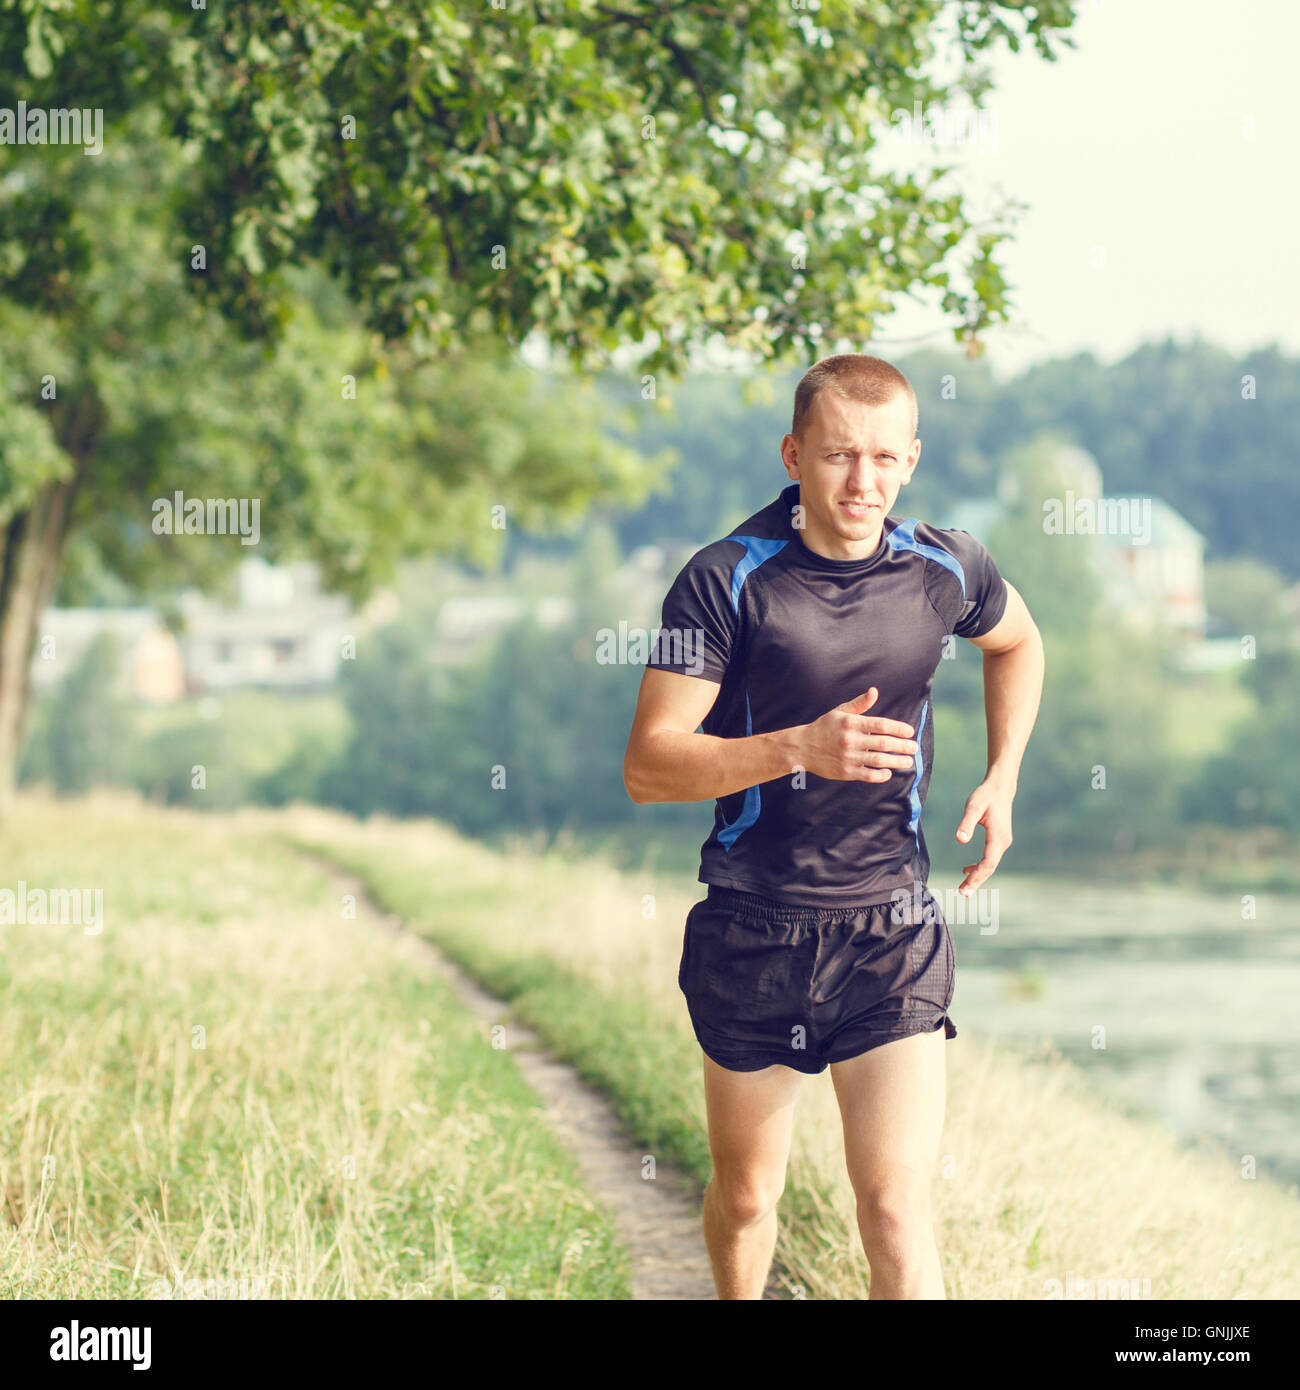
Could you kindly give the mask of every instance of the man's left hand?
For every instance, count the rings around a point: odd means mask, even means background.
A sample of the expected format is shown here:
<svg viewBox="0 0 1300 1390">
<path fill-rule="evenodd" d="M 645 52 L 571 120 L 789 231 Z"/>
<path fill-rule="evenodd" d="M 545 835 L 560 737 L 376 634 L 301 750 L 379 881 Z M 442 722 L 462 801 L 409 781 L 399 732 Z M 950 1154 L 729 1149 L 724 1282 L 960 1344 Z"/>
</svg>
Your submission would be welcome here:
<svg viewBox="0 0 1300 1390">
<path fill-rule="evenodd" d="M 1012 843 L 1012 804 L 1015 792 L 998 783 L 985 780 L 968 797 L 955 837 L 962 844 L 969 842 L 977 826 L 984 826 L 985 844 L 983 856 L 978 863 L 963 866 L 965 877 L 957 890 L 968 898 L 993 874 L 1006 850 Z"/>
</svg>

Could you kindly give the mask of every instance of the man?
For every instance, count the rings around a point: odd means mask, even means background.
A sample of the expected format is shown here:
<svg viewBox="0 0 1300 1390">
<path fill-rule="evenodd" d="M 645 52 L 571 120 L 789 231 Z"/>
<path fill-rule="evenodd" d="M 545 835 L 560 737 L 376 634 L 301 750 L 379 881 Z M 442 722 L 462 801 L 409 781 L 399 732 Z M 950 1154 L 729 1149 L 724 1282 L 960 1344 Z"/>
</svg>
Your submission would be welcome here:
<svg viewBox="0 0 1300 1390">
<path fill-rule="evenodd" d="M 792 428 L 780 445 L 790 484 L 775 501 L 689 559 L 664 600 L 661 630 L 642 682 L 625 759 L 625 785 L 636 803 L 718 799 L 699 874 L 709 891 L 687 917 L 678 979 L 702 1050 L 712 1171 L 702 1217 L 719 1298 L 761 1299 L 773 1254 L 799 1078 L 831 1068 L 874 1298 L 945 1298 L 928 1199 L 946 1102 L 944 1042 L 958 1032 L 948 1016 L 956 962 L 949 928 L 926 882 L 929 864 L 920 818 L 933 760 L 932 680 L 946 640 L 957 633 L 982 649 L 988 736 L 987 774 L 968 800 L 955 838 L 963 844 L 984 827 L 984 854 L 965 869 L 960 891 L 971 895 L 993 873 L 1010 842 L 1019 765 L 1037 712 L 1043 677 L 1042 642 L 1024 603 L 973 536 L 889 515 L 920 459 L 916 396 L 904 375 L 881 358 L 849 353 L 817 362 L 797 387 Z"/>
</svg>

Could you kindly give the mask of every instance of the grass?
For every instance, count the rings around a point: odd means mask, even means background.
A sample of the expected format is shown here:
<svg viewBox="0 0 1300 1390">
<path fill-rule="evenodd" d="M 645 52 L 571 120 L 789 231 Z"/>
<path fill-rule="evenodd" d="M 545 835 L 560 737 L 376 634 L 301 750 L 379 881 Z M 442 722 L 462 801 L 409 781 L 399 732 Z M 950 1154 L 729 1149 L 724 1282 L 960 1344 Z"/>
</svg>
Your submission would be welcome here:
<svg viewBox="0 0 1300 1390">
<path fill-rule="evenodd" d="M 947 1048 L 950 1081 L 947 1121 L 933 1192 L 949 1297 L 1041 1299 L 1069 1281 L 1146 1281 L 1153 1299 L 1294 1298 L 1300 1290 L 1300 1204 L 1295 1190 L 1265 1178 L 1247 1179 L 1233 1154 L 1207 1146 L 1182 1146 L 1156 1123 L 1131 1115 L 1102 1096 L 1082 1072 L 1048 1048 L 1020 1050 L 963 1035 Z M 373 818 L 364 822 L 301 806 L 279 815 L 250 811 L 239 815 L 334 859 L 365 879 L 386 908 L 403 916 L 514 1006 L 565 1057 L 609 1092 L 639 1146 L 682 1165 L 701 1185 L 709 1174 L 698 1053 L 675 982 L 684 916 L 700 889 L 693 881 L 619 868 L 605 859 L 583 863 L 520 841 L 505 855 L 464 839 L 442 824 Z M 842 1154 L 838 1113 L 827 1074 L 804 1083 L 778 1249 L 781 1286 L 793 1297 L 862 1298 L 869 1285 Z"/>
<path fill-rule="evenodd" d="M 104 927 L 97 935 L 73 926 L 5 925 L 0 965 L 0 1298 L 134 1298 L 163 1296 L 164 1288 L 207 1297 L 592 1299 L 628 1297 L 628 1262 L 607 1215 L 585 1196 L 576 1165 L 550 1133 L 535 1095 L 409 940 L 391 939 L 372 922 L 348 919 L 331 879 L 283 844 L 226 818 L 154 809 L 122 794 L 63 804 L 28 795 L 2 829 L 9 888 L 90 885 L 103 889 Z"/>
<path fill-rule="evenodd" d="M 626 868 L 520 843 L 495 852 L 433 822 L 364 821 L 305 807 L 214 815 L 159 810 L 122 794 L 63 804 L 28 794 L 3 830 L 8 886 L 102 884 L 106 927 L 94 937 L 64 926 L 0 927 L 0 1297 L 147 1297 L 159 1280 L 258 1281 L 275 1297 L 622 1299 L 629 1291 L 625 1257 L 506 1052 L 495 1052 L 414 946 L 342 915 L 337 886 L 293 844 L 318 851 L 366 880 L 379 903 L 437 941 L 609 1094 L 641 1151 L 678 1164 L 702 1185 L 709 1175 L 699 1057 L 675 980 L 684 916 L 701 886 L 674 871 Z M 1300 1203 L 1293 1188 L 1243 1176 L 1235 1157 L 1217 1149 L 1181 1146 L 1161 1128 L 1104 1100 L 1083 1073 L 1053 1053 L 992 1045 L 964 1033 L 947 1048 L 950 1080 L 947 1122 L 933 1190 L 949 1297 L 1037 1299 L 1068 1281 L 1147 1280 L 1151 1298 L 1294 1298 L 1300 1288 Z M 863 1298 L 868 1288 L 829 1076 L 804 1082 L 778 1248 L 779 1285 L 789 1297 Z"/>
</svg>

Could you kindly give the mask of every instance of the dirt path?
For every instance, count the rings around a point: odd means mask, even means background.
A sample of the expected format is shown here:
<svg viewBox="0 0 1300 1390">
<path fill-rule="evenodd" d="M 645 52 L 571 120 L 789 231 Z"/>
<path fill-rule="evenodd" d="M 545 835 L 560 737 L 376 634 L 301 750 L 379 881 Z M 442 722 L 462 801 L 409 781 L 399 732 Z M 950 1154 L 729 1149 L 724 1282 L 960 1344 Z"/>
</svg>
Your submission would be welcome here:
<svg viewBox="0 0 1300 1390">
<path fill-rule="evenodd" d="M 423 936 L 405 930 L 399 918 L 384 914 L 372 900 L 362 882 L 319 855 L 306 855 L 340 884 L 340 891 L 355 896 L 358 917 L 414 942 L 436 971 L 450 982 L 469 1009 L 488 1027 L 505 1024 L 507 1047 L 527 1080 L 542 1098 L 550 1126 L 578 1161 L 590 1194 L 611 1212 L 630 1256 L 633 1300 L 715 1300 L 716 1296 L 700 1225 L 698 1196 L 692 1184 L 660 1160 L 653 1181 L 641 1177 L 644 1151 L 631 1141 L 607 1099 L 549 1051 L 533 1031 L 511 1016 L 510 1006 L 485 991 Z"/>
</svg>

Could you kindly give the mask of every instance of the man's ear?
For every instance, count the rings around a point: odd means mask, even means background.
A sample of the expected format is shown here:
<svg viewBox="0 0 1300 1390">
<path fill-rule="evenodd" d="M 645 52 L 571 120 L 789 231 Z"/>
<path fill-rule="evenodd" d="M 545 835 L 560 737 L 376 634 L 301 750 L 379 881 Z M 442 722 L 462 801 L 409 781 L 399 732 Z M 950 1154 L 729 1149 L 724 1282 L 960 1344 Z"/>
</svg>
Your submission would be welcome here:
<svg viewBox="0 0 1300 1390">
<path fill-rule="evenodd" d="M 919 436 L 914 438 L 907 470 L 903 480 L 904 485 L 908 484 L 919 461 L 921 450 L 921 441 Z"/>
<path fill-rule="evenodd" d="M 799 477 L 798 443 L 796 437 L 792 434 L 786 434 L 781 441 L 781 453 L 782 461 L 790 478 L 797 481 Z"/>
</svg>

